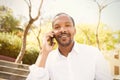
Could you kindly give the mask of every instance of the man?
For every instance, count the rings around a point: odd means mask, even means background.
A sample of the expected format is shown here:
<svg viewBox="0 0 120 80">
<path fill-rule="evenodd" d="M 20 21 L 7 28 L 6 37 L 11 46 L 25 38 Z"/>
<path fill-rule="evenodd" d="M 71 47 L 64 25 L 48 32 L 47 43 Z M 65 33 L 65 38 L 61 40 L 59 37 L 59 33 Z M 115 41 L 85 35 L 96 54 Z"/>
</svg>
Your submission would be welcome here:
<svg viewBox="0 0 120 80">
<path fill-rule="evenodd" d="M 27 80 L 112 80 L 112 77 L 110 72 L 108 63 L 107 63 L 102 54 L 98 49 L 91 46 L 90 46 L 79 44 L 78 43 L 74 41 L 74 36 L 76 32 L 75 25 L 74 21 L 72 17 L 65 13 L 58 13 L 54 18 L 52 24 L 53 31 L 50 32 L 45 35 L 43 39 L 43 44 L 41 52 L 42 53 L 41 56 L 39 55 L 37 60 L 35 64 L 30 67 L 30 73 L 27 78 Z M 58 44 L 58 48 L 55 50 L 53 50 L 54 42 L 52 42 L 52 39 L 55 38 Z"/>
</svg>

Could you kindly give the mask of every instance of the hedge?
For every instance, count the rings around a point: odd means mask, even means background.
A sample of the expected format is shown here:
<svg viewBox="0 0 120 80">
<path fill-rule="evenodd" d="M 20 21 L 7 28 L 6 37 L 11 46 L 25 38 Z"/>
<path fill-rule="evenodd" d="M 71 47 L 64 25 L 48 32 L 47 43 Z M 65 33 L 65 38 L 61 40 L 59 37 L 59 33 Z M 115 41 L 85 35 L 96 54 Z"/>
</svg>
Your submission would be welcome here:
<svg viewBox="0 0 120 80">
<path fill-rule="evenodd" d="M 12 58 L 15 58 L 16 59 L 20 51 L 22 42 L 21 38 L 16 35 L 15 35 L 12 33 L 6 33 L 2 32 L 1 34 L 0 32 L 0 55 L 8 56 Z M 35 63 L 37 57 L 39 53 L 39 52 L 34 45 L 31 45 L 27 44 L 25 54 L 23 58 L 23 63 L 26 64 L 31 64 Z"/>
</svg>

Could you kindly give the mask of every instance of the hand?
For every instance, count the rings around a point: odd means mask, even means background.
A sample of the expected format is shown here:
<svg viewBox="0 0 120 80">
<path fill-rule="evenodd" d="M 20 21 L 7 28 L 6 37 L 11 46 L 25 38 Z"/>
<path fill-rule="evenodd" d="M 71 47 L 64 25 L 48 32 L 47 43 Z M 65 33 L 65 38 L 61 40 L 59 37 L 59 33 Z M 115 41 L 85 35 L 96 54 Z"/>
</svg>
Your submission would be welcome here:
<svg viewBox="0 0 120 80">
<path fill-rule="evenodd" d="M 36 61 L 35 65 L 39 67 L 45 67 L 45 65 L 48 55 L 50 52 L 51 51 L 52 51 L 55 44 L 54 41 L 52 45 L 49 44 L 50 38 L 53 37 L 54 37 L 54 32 L 52 31 L 44 35 L 44 37 L 42 39 L 42 44 L 43 42 L 42 46 L 41 55 L 39 55 Z"/>
<path fill-rule="evenodd" d="M 51 44 L 51 38 L 55 37 L 54 36 L 54 32 L 53 31 L 49 31 L 51 32 L 45 34 L 42 40 L 42 44 L 43 42 L 42 46 L 42 50 L 48 53 L 53 50 L 53 48 L 55 44 L 53 41 Z"/>
</svg>

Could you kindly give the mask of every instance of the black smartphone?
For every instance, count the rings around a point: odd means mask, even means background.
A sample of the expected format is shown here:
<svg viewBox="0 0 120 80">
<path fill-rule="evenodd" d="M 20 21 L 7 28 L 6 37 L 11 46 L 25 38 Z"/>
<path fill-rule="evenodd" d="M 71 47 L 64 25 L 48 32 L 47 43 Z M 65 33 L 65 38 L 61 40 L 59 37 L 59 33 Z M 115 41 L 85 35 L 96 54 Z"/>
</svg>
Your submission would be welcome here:
<svg viewBox="0 0 120 80">
<path fill-rule="evenodd" d="M 54 35 L 53 37 L 50 37 L 50 43 L 48 43 L 52 46 L 54 42 L 53 43 L 54 39 Z"/>
</svg>

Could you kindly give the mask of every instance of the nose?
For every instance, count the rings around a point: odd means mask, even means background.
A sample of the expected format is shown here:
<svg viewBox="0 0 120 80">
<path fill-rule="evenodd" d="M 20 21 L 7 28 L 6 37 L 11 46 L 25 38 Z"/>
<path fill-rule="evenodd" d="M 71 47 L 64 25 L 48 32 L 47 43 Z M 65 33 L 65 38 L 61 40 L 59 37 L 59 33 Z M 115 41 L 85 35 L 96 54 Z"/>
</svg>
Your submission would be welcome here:
<svg viewBox="0 0 120 80">
<path fill-rule="evenodd" d="M 66 28 L 62 27 L 61 27 L 60 31 L 64 33 L 65 31 L 66 33 Z"/>
</svg>

